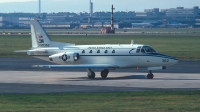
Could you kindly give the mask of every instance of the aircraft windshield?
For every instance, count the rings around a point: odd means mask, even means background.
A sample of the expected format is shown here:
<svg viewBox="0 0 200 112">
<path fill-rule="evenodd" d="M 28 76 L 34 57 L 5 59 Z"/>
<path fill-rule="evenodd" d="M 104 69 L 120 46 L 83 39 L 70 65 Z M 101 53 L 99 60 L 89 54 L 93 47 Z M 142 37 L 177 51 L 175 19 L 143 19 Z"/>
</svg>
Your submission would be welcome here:
<svg viewBox="0 0 200 112">
<path fill-rule="evenodd" d="M 143 46 L 141 52 L 145 53 L 144 52 L 150 53 L 155 52 L 156 52 L 154 49 L 149 46 Z"/>
</svg>

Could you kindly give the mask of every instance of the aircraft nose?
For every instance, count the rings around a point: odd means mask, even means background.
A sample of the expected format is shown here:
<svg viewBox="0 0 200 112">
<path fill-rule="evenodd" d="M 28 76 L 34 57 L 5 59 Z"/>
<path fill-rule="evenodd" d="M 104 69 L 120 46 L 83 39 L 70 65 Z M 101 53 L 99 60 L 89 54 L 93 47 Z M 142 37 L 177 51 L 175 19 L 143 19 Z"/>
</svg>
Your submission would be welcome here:
<svg viewBox="0 0 200 112">
<path fill-rule="evenodd" d="M 176 64 L 177 62 L 178 64 L 178 59 L 174 57 L 172 57 L 170 62 L 171 62 L 172 65 Z"/>
</svg>

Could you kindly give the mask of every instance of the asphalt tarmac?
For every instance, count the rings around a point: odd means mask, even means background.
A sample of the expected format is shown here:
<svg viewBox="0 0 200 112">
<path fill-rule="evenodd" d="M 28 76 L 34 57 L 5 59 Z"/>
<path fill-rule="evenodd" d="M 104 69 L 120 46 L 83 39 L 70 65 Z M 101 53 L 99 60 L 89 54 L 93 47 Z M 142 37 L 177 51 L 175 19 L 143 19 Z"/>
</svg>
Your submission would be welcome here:
<svg viewBox="0 0 200 112">
<path fill-rule="evenodd" d="M 24 94 L 47 93 L 76 93 L 81 92 L 85 93 L 90 92 L 115 92 L 138 91 L 149 91 L 172 90 L 200 90 L 200 61 L 179 61 L 176 65 L 169 67 L 165 70 L 154 71 L 154 79 L 150 80 L 145 77 L 148 71 L 146 69 L 134 70 L 136 69 L 115 70 L 110 72 L 107 79 L 102 79 L 100 76 L 99 70 L 94 70 L 96 73 L 96 77 L 94 80 L 88 79 L 86 74 L 86 70 L 82 69 L 55 69 L 33 68 L 30 66 L 34 65 L 43 64 L 53 64 L 48 62 L 43 61 L 33 58 L 0 58 L 0 94 Z"/>
<path fill-rule="evenodd" d="M 86 70 L 84 69 L 57 69 L 39 68 L 35 68 L 31 66 L 34 65 L 52 65 L 53 63 L 48 62 L 44 61 L 34 58 L 0 58 L 0 71 L 54 71 L 61 72 L 59 71 L 72 72 L 86 72 Z M 200 73 L 200 61 L 186 61 L 178 60 L 180 61 L 176 64 L 172 66 L 167 67 L 167 69 L 166 70 L 162 70 L 152 71 L 155 73 Z M 126 69 L 112 70 L 109 72 L 142 72 L 146 73 L 148 72 L 146 68 L 139 68 L 139 70 L 137 70 L 133 68 L 134 69 Z M 102 71 L 100 70 L 95 70 L 98 71 Z"/>
</svg>

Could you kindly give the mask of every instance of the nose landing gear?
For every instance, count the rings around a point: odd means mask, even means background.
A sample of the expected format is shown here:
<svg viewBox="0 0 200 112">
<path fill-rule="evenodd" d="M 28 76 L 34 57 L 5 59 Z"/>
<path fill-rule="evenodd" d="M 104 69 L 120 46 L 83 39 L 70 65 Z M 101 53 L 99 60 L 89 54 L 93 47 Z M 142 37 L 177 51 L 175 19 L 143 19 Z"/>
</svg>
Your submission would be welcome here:
<svg viewBox="0 0 200 112">
<path fill-rule="evenodd" d="M 153 76 L 151 69 L 146 77 L 149 79 L 153 79 L 154 78 L 154 74 Z"/>
</svg>

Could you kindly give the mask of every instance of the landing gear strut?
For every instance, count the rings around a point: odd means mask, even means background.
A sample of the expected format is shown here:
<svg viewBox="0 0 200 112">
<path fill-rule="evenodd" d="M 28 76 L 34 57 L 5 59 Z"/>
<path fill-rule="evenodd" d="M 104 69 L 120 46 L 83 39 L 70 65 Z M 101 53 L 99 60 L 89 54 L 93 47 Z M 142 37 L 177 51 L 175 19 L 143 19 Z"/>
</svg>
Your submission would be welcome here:
<svg viewBox="0 0 200 112">
<path fill-rule="evenodd" d="M 103 69 L 105 70 L 101 71 L 101 77 L 105 79 L 106 78 L 107 78 L 109 71 L 108 69 Z"/>
<path fill-rule="evenodd" d="M 88 77 L 90 79 L 94 79 L 95 77 L 95 72 L 90 69 L 87 69 Z"/>
<path fill-rule="evenodd" d="M 153 79 L 154 75 L 153 76 L 151 69 L 146 77 L 149 79 Z"/>
</svg>

